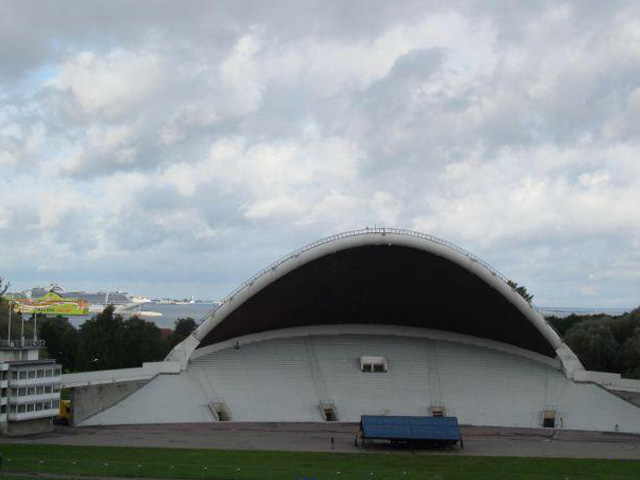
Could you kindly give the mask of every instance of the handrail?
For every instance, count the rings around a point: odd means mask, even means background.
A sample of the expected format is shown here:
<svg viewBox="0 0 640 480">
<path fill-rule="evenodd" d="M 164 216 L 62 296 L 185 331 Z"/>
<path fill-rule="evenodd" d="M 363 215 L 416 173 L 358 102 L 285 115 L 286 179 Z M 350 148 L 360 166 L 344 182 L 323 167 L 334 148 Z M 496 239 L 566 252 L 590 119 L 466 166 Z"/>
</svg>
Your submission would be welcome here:
<svg viewBox="0 0 640 480">
<path fill-rule="evenodd" d="M 23 340 L 15 339 L 13 340 L 0 340 L 0 348 L 14 348 L 19 349 L 17 348 L 34 347 L 45 347 L 46 345 L 44 340 L 37 340 L 25 339 Z"/>
<path fill-rule="evenodd" d="M 483 266 L 499 279 L 508 284 L 509 279 L 498 271 L 488 263 L 477 256 L 447 240 L 428 234 L 405 229 L 378 227 L 370 228 L 366 228 L 349 231 L 336 234 L 317 240 L 297 249 L 272 263 L 252 276 L 226 296 L 201 319 L 200 324 L 208 318 L 219 308 L 233 298 L 248 286 L 254 283 L 261 277 L 291 259 L 307 251 L 322 245 L 342 239 L 364 235 L 378 234 L 382 236 L 387 234 L 402 235 L 418 238 L 432 243 L 450 248 Z"/>
</svg>

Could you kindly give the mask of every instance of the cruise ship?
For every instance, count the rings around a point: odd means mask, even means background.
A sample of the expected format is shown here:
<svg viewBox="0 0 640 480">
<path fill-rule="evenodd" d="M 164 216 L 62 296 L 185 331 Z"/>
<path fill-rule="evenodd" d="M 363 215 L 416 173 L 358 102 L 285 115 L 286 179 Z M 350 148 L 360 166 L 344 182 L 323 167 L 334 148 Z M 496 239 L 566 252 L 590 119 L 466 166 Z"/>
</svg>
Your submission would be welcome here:
<svg viewBox="0 0 640 480">
<path fill-rule="evenodd" d="M 126 305 L 133 303 L 133 297 L 127 292 L 117 290 L 112 292 L 110 291 L 101 291 L 93 293 L 81 291 L 67 291 L 58 285 L 53 285 L 48 288 L 44 288 L 38 287 L 31 289 L 31 298 L 38 298 L 43 297 L 50 292 L 54 292 L 62 298 L 84 300 L 91 306 L 96 305 L 102 305 L 103 307 L 110 304 L 117 306 Z"/>
<path fill-rule="evenodd" d="M 157 312 L 143 311 L 141 305 L 152 301 L 145 297 L 134 296 L 125 291 L 117 289 L 114 291 L 99 291 L 94 293 L 82 291 L 68 291 L 58 284 L 51 284 L 48 288 L 37 287 L 30 290 L 30 298 L 38 298 L 43 297 L 51 292 L 56 294 L 63 299 L 71 299 L 83 302 L 88 304 L 88 313 L 101 313 L 107 305 L 114 305 L 116 313 L 129 314 L 135 313 L 140 316 L 162 316 Z"/>
</svg>

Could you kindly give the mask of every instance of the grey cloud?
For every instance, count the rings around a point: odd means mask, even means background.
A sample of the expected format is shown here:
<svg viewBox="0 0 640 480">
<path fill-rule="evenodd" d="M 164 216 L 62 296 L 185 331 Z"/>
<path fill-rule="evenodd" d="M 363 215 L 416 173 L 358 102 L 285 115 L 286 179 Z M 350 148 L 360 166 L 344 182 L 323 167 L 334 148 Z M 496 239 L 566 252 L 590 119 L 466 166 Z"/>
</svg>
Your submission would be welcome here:
<svg viewBox="0 0 640 480">
<path fill-rule="evenodd" d="M 397 22 L 429 9 L 440 8 L 437 2 L 405 2 L 396 5 L 381 1 L 330 2 L 316 1 L 282 1 L 275 4 L 256 0 L 211 2 L 200 0 L 191 0 L 178 3 L 168 0 L 141 0 L 133 3 L 121 0 L 107 2 L 67 0 L 52 3 L 33 0 L 9 0 L 0 5 L 0 75 L 10 79 L 38 69 L 44 64 L 57 61 L 67 52 L 80 46 L 105 51 L 116 45 L 130 46 L 149 39 L 167 44 L 173 39 L 179 41 L 173 45 L 178 50 L 186 43 L 190 44 L 195 37 L 198 41 L 188 47 L 210 51 L 230 47 L 238 36 L 254 25 L 265 25 L 284 40 L 288 40 L 313 35 L 347 40 L 375 35 Z"/>
</svg>

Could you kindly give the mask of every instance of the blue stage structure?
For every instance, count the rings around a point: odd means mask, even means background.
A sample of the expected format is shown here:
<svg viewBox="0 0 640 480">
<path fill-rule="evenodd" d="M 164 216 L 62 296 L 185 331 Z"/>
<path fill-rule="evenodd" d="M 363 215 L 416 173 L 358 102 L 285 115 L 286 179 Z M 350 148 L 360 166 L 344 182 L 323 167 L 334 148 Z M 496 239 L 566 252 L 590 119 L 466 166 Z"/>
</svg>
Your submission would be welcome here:
<svg viewBox="0 0 640 480">
<path fill-rule="evenodd" d="M 433 417 L 411 416 L 380 416 L 366 415 L 361 417 L 360 429 L 356 438 L 356 446 L 359 440 L 364 447 L 366 441 L 379 440 L 387 440 L 394 444 L 426 444 L 434 446 L 452 446 L 460 442 L 460 447 L 463 448 L 463 441 L 456 417 Z"/>
</svg>

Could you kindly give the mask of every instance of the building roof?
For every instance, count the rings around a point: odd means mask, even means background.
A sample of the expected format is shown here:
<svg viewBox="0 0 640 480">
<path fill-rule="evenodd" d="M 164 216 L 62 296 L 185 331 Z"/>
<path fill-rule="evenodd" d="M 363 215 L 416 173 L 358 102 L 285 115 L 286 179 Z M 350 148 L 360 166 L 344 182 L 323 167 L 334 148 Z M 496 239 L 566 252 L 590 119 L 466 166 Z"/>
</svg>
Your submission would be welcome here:
<svg viewBox="0 0 640 480">
<path fill-rule="evenodd" d="M 580 367 L 577 360 L 542 316 L 507 284 L 507 279 L 481 259 L 446 241 L 416 232 L 393 229 L 366 229 L 341 234 L 318 241 L 292 253 L 258 273 L 229 295 L 201 324 L 195 332 L 171 352 L 168 359 L 187 362 L 193 350 L 234 338 L 265 331 L 305 326 L 359 324 L 408 326 L 453 332 L 505 343 L 553 358 L 561 351 Z"/>
</svg>

